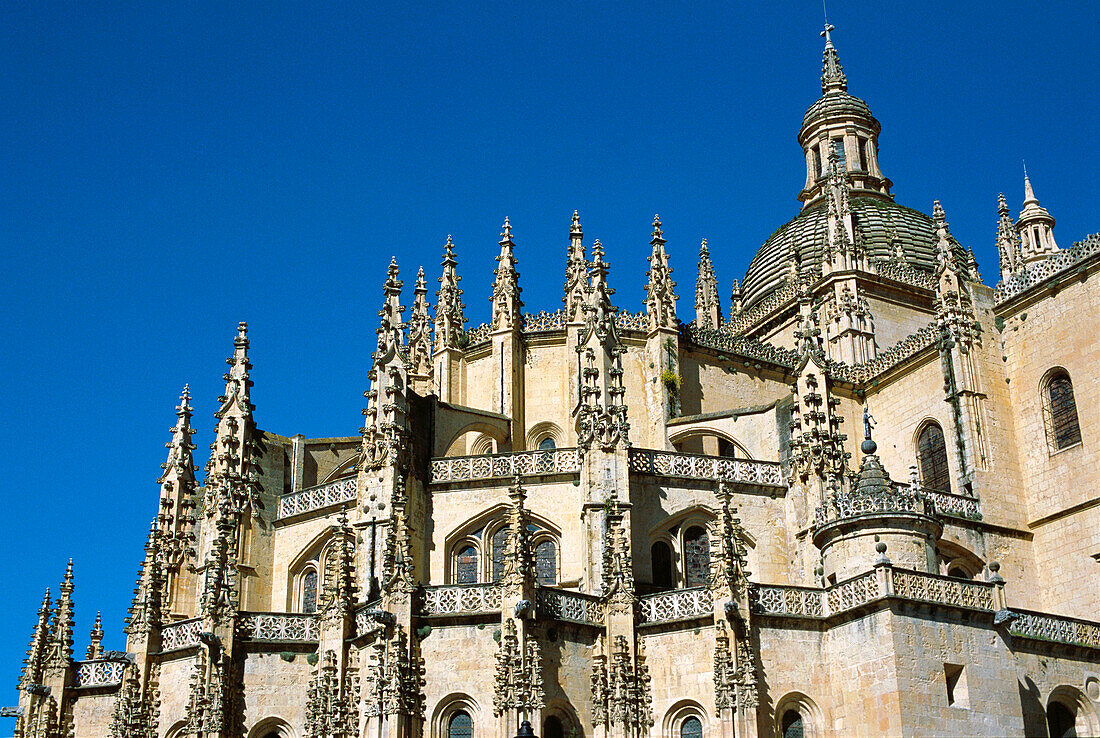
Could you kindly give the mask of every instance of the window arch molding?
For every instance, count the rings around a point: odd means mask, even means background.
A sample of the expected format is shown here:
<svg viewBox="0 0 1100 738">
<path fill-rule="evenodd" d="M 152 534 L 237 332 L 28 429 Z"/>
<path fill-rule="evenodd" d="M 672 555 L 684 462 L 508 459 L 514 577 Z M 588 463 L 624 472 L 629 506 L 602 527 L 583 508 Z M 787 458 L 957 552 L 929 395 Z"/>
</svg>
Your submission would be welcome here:
<svg viewBox="0 0 1100 738">
<path fill-rule="evenodd" d="M 985 570 L 985 561 L 976 554 L 963 546 L 950 540 L 942 539 L 937 543 L 937 553 L 942 564 L 942 573 L 951 577 L 951 571 L 961 570 L 965 573 L 967 578 L 973 579 L 978 577 Z"/>
<path fill-rule="evenodd" d="M 647 552 L 650 556 L 651 575 L 655 575 L 652 565 L 652 552 L 654 544 L 662 542 L 671 547 L 672 570 L 672 587 L 679 588 L 687 586 L 685 539 L 688 530 L 694 527 L 702 527 L 709 541 L 713 538 L 717 516 L 715 510 L 703 505 L 695 505 L 677 512 L 650 529 Z M 756 544 L 756 539 L 743 532 L 741 539 L 750 555 Z M 754 572 L 753 562 L 749 561 L 749 570 Z"/>
<path fill-rule="evenodd" d="M 525 441 L 525 447 L 530 450 L 538 450 L 541 443 L 548 439 L 553 441 L 556 448 L 560 448 L 564 445 L 565 441 L 563 432 L 560 426 L 551 421 L 542 421 L 532 426 L 528 432 Z"/>
<path fill-rule="evenodd" d="M 783 720 L 788 711 L 797 712 L 802 721 L 804 738 L 818 738 L 824 734 L 824 717 L 821 710 L 814 701 L 802 692 L 790 692 L 777 701 L 774 713 L 774 735 L 778 738 L 784 738 Z"/>
<path fill-rule="evenodd" d="M 475 546 L 479 553 L 478 582 L 492 582 L 492 537 L 507 526 L 508 515 L 510 508 L 509 503 L 500 503 L 455 526 L 444 538 L 444 547 L 449 559 L 446 570 L 451 576 L 450 583 L 455 583 L 455 555 L 459 549 L 458 542 L 465 541 Z M 527 508 L 528 522 L 540 529 L 531 533 L 532 537 L 541 536 L 552 538 L 556 544 L 560 576 L 561 528 L 542 516 Z"/>
<path fill-rule="evenodd" d="M 1043 376 L 1039 384 L 1040 401 L 1046 438 L 1050 455 L 1081 445 L 1082 438 L 1075 391 L 1070 373 L 1064 367 L 1056 366 L 1048 370 Z"/>
<path fill-rule="evenodd" d="M 247 734 L 247 738 L 267 738 L 272 735 L 278 738 L 298 738 L 298 734 L 295 732 L 290 723 L 282 718 L 273 716 L 262 719 L 251 728 Z"/>
<path fill-rule="evenodd" d="M 723 430 L 709 426 L 695 426 L 669 435 L 669 442 L 678 449 L 683 443 L 710 438 L 716 438 L 721 449 L 723 442 L 733 447 L 735 453 L 731 458 L 750 460 L 754 459 L 743 443 Z"/>
<path fill-rule="evenodd" d="M 702 732 L 702 738 L 706 738 L 710 733 L 711 727 L 709 715 L 704 707 L 699 703 L 690 699 L 684 699 L 674 703 L 666 712 L 662 721 L 661 732 L 662 738 L 681 738 L 681 734 L 685 721 L 694 718 L 701 724 Z"/>
<path fill-rule="evenodd" d="M 926 417 L 918 423 L 913 435 L 913 447 L 922 488 L 953 493 L 951 481 L 953 474 L 953 463 L 947 444 L 947 436 L 943 430 L 944 426 L 938 418 Z M 926 447 L 927 453 L 922 452 L 922 439 Z M 935 441 L 937 432 L 939 443 Z"/>
<path fill-rule="evenodd" d="M 448 567 L 449 583 L 454 584 L 459 583 L 458 560 L 460 553 L 468 547 L 472 547 L 477 558 L 476 581 L 485 581 L 483 574 L 484 562 L 486 558 L 480 539 L 474 536 L 466 536 L 459 539 L 450 547 L 448 557 Z"/>
<path fill-rule="evenodd" d="M 298 612 L 302 602 L 302 584 L 306 573 L 311 568 L 317 571 L 319 592 L 324 576 L 326 559 L 331 549 L 331 545 L 338 527 L 334 525 L 329 525 L 312 538 L 291 561 L 287 569 L 287 583 L 286 602 L 287 612 Z"/>
<path fill-rule="evenodd" d="M 430 738 L 449 738 L 450 720 L 459 712 L 466 712 L 471 719 L 472 726 L 471 737 L 477 738 L 484 732 L 481 726 L 481 709 L 477 702 L 471 697 L 464 693 L 452 693 L 439 701 L 433 711 L 430 723 Z"/>
<path fill-rule="evenodd" d="M 1097 714 L 1097 710 L 1092 702 L 1082 690 L 1074 686 L 1066 685 L 1059 685 L 1052 690 L 1048 698 L 1045 711 L 1049 715 L 1052 704 L 1057 703 L 1068 709 L 1074 715 L 1077 735 L 1086 736 L 1100 735 L 1100 718 Z"/>
<path fill-rule="evenodd" d="M 540 730 L 544 726 L 547 718 L 554 717 L 558 719 L 561 724 L 564 735 L 576 738 L 584 738 L 584 729 L 571 704 L 565 700 L 558 697 L 548 700 L 542 711 Z M 538 732 L 538 736 L 544 736 L 543 732 Z"/>
</svg>

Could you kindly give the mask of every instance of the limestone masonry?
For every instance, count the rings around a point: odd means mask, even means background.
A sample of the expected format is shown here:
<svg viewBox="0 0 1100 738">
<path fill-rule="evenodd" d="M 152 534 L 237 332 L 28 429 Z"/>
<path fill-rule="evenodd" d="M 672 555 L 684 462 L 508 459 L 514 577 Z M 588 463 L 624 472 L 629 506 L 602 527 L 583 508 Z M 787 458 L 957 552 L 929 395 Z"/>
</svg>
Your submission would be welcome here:
<svg viewBox="0 0 1100 738">
<path fill-rule="evenodd" d="M 1017 218 L 1003 195 L 992 218 L 1000 260 L 996 289 L 984 284 L 972 252 L 954 240 L 939 202 L 929 215 L 896 203 L 879 158 L 879 124 L 864 101 L 851 95 L 827 26 L 821 98 L 808 109 L 798 136 L 806 164 L 801 213 L 770 236 L 724 301 L 705 241 L 700 246 L 692 322 L 679 310 L 670 263 L 686 257 L 654 217 L 643 313 L 615 306 L 602 245 L 586 242 L 575 212 L 565 247 L 564 306 L 552 312 L 524 312 L 512 225 L 504 220 L 488 325 L 466 326 L 456 245 L 447 237 L 434 307 L 421 268 L 407 316 L 396 261 L 387 275 L 360 434 L 313 439 L 260 430 L 254 425 L 246 324 L 238 327 L 202 485 L 193 462 L 191 399 L 184 388 L 127 624 L 126 652 L 104 652 L 98 617 L 86 653 L 74 654 L 74 567 L 41 602 L 19 686 L 16 737 L 239 738 L 511 738 L 527 719 L 542 738 L 1100 735 L 1100 338 L 1100 233 L 1063 249 L 1027 178 Z"/>
</svg>

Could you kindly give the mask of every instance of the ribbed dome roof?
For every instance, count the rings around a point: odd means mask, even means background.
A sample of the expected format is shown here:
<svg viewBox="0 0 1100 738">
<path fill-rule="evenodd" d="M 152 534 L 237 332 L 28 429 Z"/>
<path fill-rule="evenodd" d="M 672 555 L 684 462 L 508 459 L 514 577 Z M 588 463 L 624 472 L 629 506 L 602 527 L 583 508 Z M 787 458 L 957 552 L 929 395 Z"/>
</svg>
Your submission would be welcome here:
<svg viewBox="0 0 1100 738">
<path fill-rule="evenodd" d="M 878 125 L 865 101 L 842 90 L 830 90 L 810 106 L 804 115 L 803 124 L 803 129 L 819 119 L 827 116 L 831 118 L 853 115 L 864 117 L 874 122 L 874 127 L 877 131 Z"/>
<path fill-rule="evenodd" d="M 828 212 L 826 200 L 820 202 L 807 208 L 772 234 L 756 254 L 749 266 L 742 284 L 744 307 L 749 307 L 783 284 L 793 247 L 798 246 L 802 271 L 820 272 L 828 231 Z M 934 271 L 936 262 L 936 240 L 932 220 L 929 216 L 886 199 L 875 197 L 860 197 L 853 192 L 850 205 L 856 224 L 863 238 L 870 259 L 886 259 L 894 254 L 889 240 L 892 229 L 902 244 L 908 262 L 912 267 L 929 272 Z"/>
</svg>

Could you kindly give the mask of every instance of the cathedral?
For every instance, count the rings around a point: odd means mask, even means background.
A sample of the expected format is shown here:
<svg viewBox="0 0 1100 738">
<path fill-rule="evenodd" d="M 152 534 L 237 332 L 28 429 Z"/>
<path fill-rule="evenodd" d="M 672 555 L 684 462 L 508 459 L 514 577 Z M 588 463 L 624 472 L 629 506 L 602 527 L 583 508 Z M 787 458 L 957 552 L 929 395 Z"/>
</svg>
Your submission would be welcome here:
<svg viewBox="0 0 1100 738">
<path fill-rule="evenodd" d="M 826 25 L 820 97 L 806 110 L 797 138 L 806 164 L 798 215 L 771 234 L 725 301 L 705 241 L 699 247 L 692 313 L 679 304 L 671 263 L 685 264 L 687 246 L 668 247 L 659 217 L 628 271 L 645 281 L 644 311 L 616 306 L 603 246 L 586 240 L 576 211 L 563 241 L 564 303 L 552 311 L 525 309 L 517 258 L 524 250 L 504 219 L 487 324 L 466 324 L 459 244 L 445 240 L 437 291 L 417 272 L 409 310 L 396 260 L 385 276 L 361 428 L 334 428 L 332 437 L 310 438 L 255 423 L 246 323 L 237 326 L 204 475 L 196 474 L 190 391 L 181 394 L 144 551 L 125 628 L 125 651 L 103 650 L 104 625 L 96 617 L 85 650 L 74 651 L 78 561 L 27 618 L 31 639 L 12 708 L 17 738 L 638 738 L 814 738 L 826 736 L 1100 736 L 1100 339 L 1086 327 L 1100 312 L 1100 233 L 1060 247 L 1052 217 L 1025 176 L 1019 209 L 1003 195 L 990 211 L 1000 270 L 983 281 L 972 251 L 955 239 L 939 201 L 927 213 L 895 202 L 878 143 L 880 124 L 865 101 L 853 95 Z"/>
</svg>

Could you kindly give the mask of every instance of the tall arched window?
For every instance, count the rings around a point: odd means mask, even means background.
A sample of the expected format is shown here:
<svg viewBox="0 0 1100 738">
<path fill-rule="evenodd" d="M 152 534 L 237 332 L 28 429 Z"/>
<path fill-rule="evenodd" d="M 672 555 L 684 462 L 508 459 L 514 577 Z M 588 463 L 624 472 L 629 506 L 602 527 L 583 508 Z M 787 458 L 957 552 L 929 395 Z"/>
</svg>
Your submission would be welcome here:
<svg viewBox="0 0 1100 738">
<path fill-rule="evenodd" d="M 804 734 L 804 726 L 802 717 L 800 713 L 794 710 L 787 710 L 783 715 L 781 723 L 782 734 L 783 738 L 803 738 Z"/>
<path fill-rule="evenodd" d="M 470 584 L 478 582 L 478 557 L 477 552 L 473 545 L 467 545 L 460 548 L 456 557 L 456 575 L 455 580 L 457 584 Z"/>
<path fill-rule="evenodd" d="M 535 560 L 537 583 L 546 587 L 557 583 L 557 564 L 555 543 L 551 540 L 543 540 L 535 546 Z"/>
<path fill-rule="evenodd" d="M 552 450 L 556 450 L 556 443 L 552 437 L 546 437 L 538 444 L 538 449 L 543 451 Z"/>
<path fill-rule="evenodd" d="M 1044 421 L 1051 450 L 1056 451 L 1082 443 L 1081 435 L 1073 388 L 1069 375 L 1063 370 L 1059 369 L 1051 373 L 1046 380 L 1043 390 Z"/>
<path fill-rule="evenodd" d="M 684 532 L 684 566 L 685 586 L 689 587 L 705 585 L 709 581 L 710 564 L 709 535 L 703 526 L 692 526 Z"/>
<path fill-rule="evenodd" d="M 683 720 L 680 727 L 680 738 L 702 738 L 702 725 L 700 720 L 694 716 L 690 716 Z"/>
<path fill-rule="evenodd" d="M 657 541 L 651 547 L 651 560 L 653 583 L 657 587 L 669 589 L 674 586 L 673 581 L 672 550 L 666 541 Z"/>
<path fill-rule="evenodd" d="M 503 575 L 506 554 L 508 533 L 507 527 L 502 527 L 494 533 L 491 540 L 491 561 L 492 565 L 491 580 L 494 582 L 500 581 Z"/>
<path fill-rule="evenodd" d="M 921 481 L 924 487 L 931 490 L 950 492 L 951 489 L 946 447 L 942 430 L 937 423 L 928 423 L 921 431 L 918 438 L 918 459 L 920 467 Z"/>
<path fill-rule="evenodd" d="M 302 602 L 301 611 L 304 613 L 314 613 L 317 609 L 318 581 L 318 574 L 316 569 L 312 568 L 306 571 L 301 580 Z"/>
<path fill-rule="evenodd" d="M 466 712 L 461 710 L 454 713 L 451 717 L 448 723 L 448 738 L 472 738 L 472 721 L 470 715 Z"/>
</svg>

